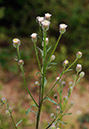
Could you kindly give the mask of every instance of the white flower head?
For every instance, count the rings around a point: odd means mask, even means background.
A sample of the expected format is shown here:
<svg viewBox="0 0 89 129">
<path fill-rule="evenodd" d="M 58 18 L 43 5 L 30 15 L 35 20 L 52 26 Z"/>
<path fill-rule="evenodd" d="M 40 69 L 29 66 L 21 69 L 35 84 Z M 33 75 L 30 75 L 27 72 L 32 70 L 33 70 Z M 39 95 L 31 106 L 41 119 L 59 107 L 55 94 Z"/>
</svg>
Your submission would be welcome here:
<svg viewBox="0 0 89 129">
<path fill-rule="evenodd" d="M 67 25 L 65 24 L 60 24 L 59 27 L 59 31 L 62 35 L 63 34 L 66 32 Z"/>
<path fill-rule="evenodd" d="M 42 29 L 46 31 L 49 29 L 50 22 L 48 20 L 44 20 L 42 23 Z"/>
<path fill-rule="evenodd" d="M 32 33 L 31 36 L 32 41 L 35 42 L 37 41 L 37 33 Z"/>
<path fill-rule="evenodd" d="M 81 64 L 77 64 L 76 69 L 77 72 L 80 72 L 82 69 L 82 65 Z"/>
<path fill-rule="evenodd" d="M 81 58 L 82 56 L 82 52 L 78 51 L 80 52 L 77 52 L 76 56 L 77 58 Z"/>
<path fill-rule="evenodd" d="M 20 46 L 21 44 L 20 40 L 18 38 L 14 38 L 13 41 L 13 46 L 16 48 Z"/>
<path fill-rule="evenodd" d="M 41 23 L 44 21 L 44 17 L 39 17 L 38 15 L 37 20 L 38 22 L 41 27 Z"/>
<path fill-rule="evenodd" d="M 46 12 L 45 17 L 46 20 L 50 20 L 50 19 L 52 15 L 52 14 L 47 13 Z"/>
<path fill-rule="evenodd" d="M 65 60 L 62 65 L 65 66 L 70 62 L 67 60 Z"/>
</svg>

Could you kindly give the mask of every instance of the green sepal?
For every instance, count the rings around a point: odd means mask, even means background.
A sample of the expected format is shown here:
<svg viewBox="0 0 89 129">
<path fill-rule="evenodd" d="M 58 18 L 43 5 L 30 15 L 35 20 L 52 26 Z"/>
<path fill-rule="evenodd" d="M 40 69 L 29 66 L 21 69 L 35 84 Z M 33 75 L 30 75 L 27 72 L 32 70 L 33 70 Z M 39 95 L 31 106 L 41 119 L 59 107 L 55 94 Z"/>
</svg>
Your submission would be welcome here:
<svg viewBox="0 0 89 129">
<path fill-rule="evenodd" d="M 44 98 L 48 100 L 51 102 L 55 105 L 58 105 L 55 101 L 48 97 Z"/>
<path fill-rule="evenodd" d="M 22 118 L 16 125 L 16 128 L 23 120 Z"/>
</svg>

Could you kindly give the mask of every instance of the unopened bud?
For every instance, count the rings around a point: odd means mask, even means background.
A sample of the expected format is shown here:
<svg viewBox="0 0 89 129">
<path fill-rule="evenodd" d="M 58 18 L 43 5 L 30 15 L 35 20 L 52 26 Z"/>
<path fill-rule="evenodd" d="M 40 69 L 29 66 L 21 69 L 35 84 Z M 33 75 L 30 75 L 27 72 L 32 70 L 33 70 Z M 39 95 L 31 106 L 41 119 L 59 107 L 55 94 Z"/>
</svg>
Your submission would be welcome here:
<svg viewBox="0 0 89 129">
<path fill-rule="evenodd" d="M 1 98 L 1 101 L 3 104 L 6 103 L 7 99 L 6 101 L 6 98 Z"/>
<path fill-rule="evenodd" d="M 42 28 L 44 31 L 48 31 L 50 23 L 48 20 L 44 20 L 42 23 Z"/>
<path fill-rule="evenodd" d="M 56 77 L 56 81 L 58 81 L 59 84 L 61 80 L 60 77 Z M 58 80 L 59 80 L 59 81 Z"/>
<path fill-rule="evenodd" d="M 16 48 L 20 46 L 21 44 L 20 40 L 18 38 L 14 38 L 13 41 L 13 46 Z"/>
<path fill-rule="evenodd" d="M 66 32 L 67 25 L 65 24 L 60 24 L 59 27 L 59 31 L 62 35 L 63 34 Z"/>
<path fill-rule="evenodd" d="M 56 117 L 55 116 L 54 113 L 51 113 L 50 116 L 52 118 Z"/>
<path fill-rule="evenodd" d="M 82 65 L 81 64 L 77 64 L 76 69 L 77 72 L 80 72 L 82 69 Z"/>
<path fill-rule="evenodd" d="M 52 61 L 55 60 L 55 55 L 52 55 L 50 60 Z"/>
<path fill-rule="evenodd" d="M 61 84 L 62 87 L 64 87 L 66 83 L 65 81 L 62 81 Z"/>
<path fill-rule="evenodd" d="M 50 20 L 50 19 L 52 15 L 52 14 L 47 13 L 46 12 L 45 17 L 46 20 Z"/>
<path fill-rule="evenodd" d="M 12 112 L 13 108 L 9 106 L 9 110 L 8 108 L 9 112 Z"/>
<path fill-rule="evenodd" d="M 64 98 L 64 101 L 68 101 L 68 96 L 64 96 L 63 100 Z"/>
<path fill-rule="evenodd" d="M 74 103 L 72 100 L 70 103 L 71 106 L 75 104 Z"/>
<path fill-rule="evenodd" d="M 64 67 L 69 63 L 68 59 L 67 61 L 66 59 L 62 64 Z"/>
<path fill-rule="evenodd" d="M 60 110 L 60 106 L 57 106 L 56 109 L 58 112 Z"/>
<path fill-rule="evenodd" d="M 19 65 L 24 65 L 24 62 L 21 58 L 18 62 Z"/>
<path fill-rule="evenodd" d="M 77 58 L 81 58 L 82 56 L 82 52 L 79 51 L 76 55 Z"/>
<path fill-rule="evenodd" d="M 38 81 L 37 82 L 36 80 L 35 85 L 40 85 Z"/>
<path fill-rule="evenodd" d="M 73 82 L 69 82 L 69 86 L 72 86 L 73 84 Z"/>
<path fill-rule="evenodd" d="M 37 33 L 33 33 L 32 35 L 31 33 L 31 38 L 33 42 L 36 42 L 37 40 Z"/>
<path fill-rule="evenodd" d="M 7 110 L 5 111 L 6 115 L 9 115 L 10 117 L 10 112 Z"/>
<path fill-rule="evenodd" d="M 57 94 L 54 94 L 53 98 L 54 96 L 54 99 L 57 99 Z"/>
<path fill-rule="evenodd" d="M 83 72 L 80 72 L 79 77 L 82 78 L 85 76 L 85 72 L 81 71 Z"/>
</svg>

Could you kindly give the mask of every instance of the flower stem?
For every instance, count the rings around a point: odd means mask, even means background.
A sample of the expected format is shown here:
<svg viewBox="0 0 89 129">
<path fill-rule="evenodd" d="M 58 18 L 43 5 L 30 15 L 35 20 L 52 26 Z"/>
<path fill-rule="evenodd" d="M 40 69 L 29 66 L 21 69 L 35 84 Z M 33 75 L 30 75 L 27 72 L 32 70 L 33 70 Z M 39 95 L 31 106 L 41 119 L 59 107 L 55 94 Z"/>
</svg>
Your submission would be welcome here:
<svg viewBox="0 0 89 129">
<path fill-rule="evenodd" d="M 12 120 L 13 124 L 15 128 L 15 129 L 19 129 L 16 127 L 16 125 L 11 112 L 10 111 L 10 116 Z"/>
</svg>

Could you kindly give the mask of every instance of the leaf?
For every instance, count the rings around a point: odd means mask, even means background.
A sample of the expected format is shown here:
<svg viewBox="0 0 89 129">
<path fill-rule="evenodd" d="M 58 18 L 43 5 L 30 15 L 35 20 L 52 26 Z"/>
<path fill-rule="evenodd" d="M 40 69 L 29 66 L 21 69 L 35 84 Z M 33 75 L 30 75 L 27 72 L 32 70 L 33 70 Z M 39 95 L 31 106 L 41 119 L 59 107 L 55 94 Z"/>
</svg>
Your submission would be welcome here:
<svg viewBox="0 0 89 129">
<path fill-rule="evenodd" d="M 32 110 L 30 111 L 34 113 L 37 115 L 37 112 Z"/>
<path fill-rule="evenodd" d="M 43 51 L 38 47 L 37 47 L 39 51 L 40 51 L 42 56 L 43 56 Z"/>
<path fill-rule="evenodd" d="M 71 115 L 73 113 L 67 113 L 62 116 L 68 115 Z"/>
<path fill-rule="evenodd" d="M 38 74 L 42 75 L 41 72 L 37 72 L 36 75 L 37 77 Z"/>
<path fill-rule="evenodd" d="M 53 123 L 56 124 L 58 123 L 60 119 L 59 119 L 55 122 Z"/>
<path fill-rule="evenodd" d="M 60 121 L 59 122 L 63 124 L 67 124 L 67 123 Z"/>
<path fill-rule="evenodd" d="M 45 87 L 47 83 L 47 79 L 45 77 L 44 86 Z"/>
<path fill-rule="evenodd" d="M 51 46 L 47 49 L 46 54 L 47 54 L 51 48 Z"/>
<path fill-rule="evenodd" d="M 23 120 L 22 118 L 16 125 L 16 128 Z"/>
<path fill-rule="evenodd" d="M 7 103 L 7 109 L 9 109 L 9 103 Z"/>
<path fill-rule="evenodd" d="M 48 100 L 51 102 L 56 105 L 58 105 L 55 101 L 48 97 L 44 98 Z"/>
<path fill-rule="evenodd" d="M 65 72 L 71 71 L 74 69 L 69 69 Z"/>
<path fill-rule="evenodd" d="M 30 114 L 28 113 L 32 111 L 31 108 L 34 106 L 34 107 L 38 107 L 35 105 L 36 104 L 32 105 L 31 106 L 26 112 L 26 115 Z"/>
<path fill-rule="evenodd" d="M 50 66 L 45 69 L 48 69 L 52 67 L 53 66 Z"/>
</svg>

